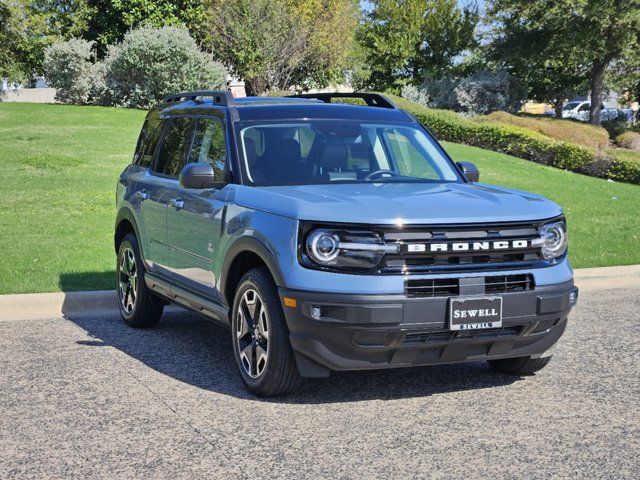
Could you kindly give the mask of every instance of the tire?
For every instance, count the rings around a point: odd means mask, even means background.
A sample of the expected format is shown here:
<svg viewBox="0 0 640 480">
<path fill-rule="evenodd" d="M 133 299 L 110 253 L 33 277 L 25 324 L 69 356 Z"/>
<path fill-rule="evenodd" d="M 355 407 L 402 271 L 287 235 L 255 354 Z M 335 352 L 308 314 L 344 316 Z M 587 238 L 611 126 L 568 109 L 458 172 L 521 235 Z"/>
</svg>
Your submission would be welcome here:
<svg viewBox="0 0 640 480">
<path fill-rule="evenodd" d="M 289 340 L 289 334 L 276 286 L 269 272 L 264 267 L 251 270 L 243 276 L 235 293 L 232 312 L 232 339 L 235 358 L 243 381 L 249 391 L 258 396 L 269 397 L 285 395 L 293 391 L 300 383 L 301 379 Z"/>
<path fill-rule="evenodd" d="M 164 302 L 154 295 L 148 288 L 144 280 L 144 268 L 136 236 L 130 232 L 122 241 L 118 250 L 117 265 L 117 282 L 118 304 L 122 319 L 128 325 L 134 328 L 148 328 L 157 324 L 163 312 Z"/>
<path fill-rule="evenodd" d="M 552 356 L 534 359 L 528 356 L 526 357 L 520 357 L 496 360 L 491 360 L 488 362 L 493 369 L 502 373 L 518 375 L 531 375 L 545 367 L 551 360 Z"/>
</svg>

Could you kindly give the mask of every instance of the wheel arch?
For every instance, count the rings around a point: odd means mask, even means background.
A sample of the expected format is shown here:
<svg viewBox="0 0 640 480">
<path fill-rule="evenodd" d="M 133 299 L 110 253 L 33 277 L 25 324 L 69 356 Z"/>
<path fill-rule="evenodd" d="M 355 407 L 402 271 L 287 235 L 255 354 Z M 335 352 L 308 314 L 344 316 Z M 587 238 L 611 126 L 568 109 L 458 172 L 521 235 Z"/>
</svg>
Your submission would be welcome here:
<svg viewBox="0 0 640 480">
<path fill-rule="evenodd" d="M 126 207 L 122 207 L 118 212 L 116 219 L 114 235 L 114 246 L 116 254 L 118 253 L 119 246 L 121 242 L 127 234 L 133 232 L 136 236 L 139 243 L 141 241 L 136 221 L 134 216 L 130 209 Z"/>
<path fill-rule="evenodd" d="M 249 270 L 262 266 L 267 268 L 278 287 L 286 286 L 284 277 L 278 264 L 274 256 L 262 242 L 254 238 L 246 237 L 238 240 L 230 247 L 225 256 L 220 278 L 220 291 L 226 301 L 228 306 L 232 306 L 234 293 L 243 275 Z"/>
</svg>

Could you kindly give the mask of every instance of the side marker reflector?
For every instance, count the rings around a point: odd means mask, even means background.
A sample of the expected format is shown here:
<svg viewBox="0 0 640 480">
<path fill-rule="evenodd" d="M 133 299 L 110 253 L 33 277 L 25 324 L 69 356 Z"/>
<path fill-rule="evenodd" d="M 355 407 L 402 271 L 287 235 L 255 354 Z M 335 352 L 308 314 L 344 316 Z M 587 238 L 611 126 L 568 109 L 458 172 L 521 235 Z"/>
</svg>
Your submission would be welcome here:
<svg viewBox="0 0 640 480">
<path fill-rule="evenodd" d="M 297 300 L 294 298 L 287 297 L 283 297 L 284 301 L 284 304 L 286 307 L 295 308 L 297 307 Z"/>
</svg>

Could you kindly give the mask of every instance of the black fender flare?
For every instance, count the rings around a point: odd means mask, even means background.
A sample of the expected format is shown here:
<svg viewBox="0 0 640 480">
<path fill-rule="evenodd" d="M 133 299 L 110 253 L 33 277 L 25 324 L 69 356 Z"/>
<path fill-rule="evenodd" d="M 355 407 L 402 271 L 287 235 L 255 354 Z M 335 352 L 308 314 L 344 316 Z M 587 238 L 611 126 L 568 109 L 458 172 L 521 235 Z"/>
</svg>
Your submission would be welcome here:
<svg viewBox="0 0 640 480">
<path fill-rule="evenodd" d="M 257 255 L 266 265 L 274 279 L 275 282 L 278 287 L 285 287 L 286 285 L 282 272 L 274 256 L 262 242 L 252 237 L 242 237 L 235 241 L 226 252 L 224 261 L 222 266 L 220 278 L 220 292 L 225 295 L 227 284 L 231 267 L 238 256 L 244 252 L 248 251 Z"/>
<path fill-rule="evenodd" d="M 116 240 L 116 236 L 118 229 L 120 225 L 123 220 L 128 220 L 133 227 L 135 234 L 140 242 L 140 237 L 138 228 L 137 223 L 134 216 L 132 211 L 128 207 L 124 206 L 119 209 L 116 218 L 114 232 L 114 249 L 116 249 L 116 255 L 117 253 Z"/>
</svg>

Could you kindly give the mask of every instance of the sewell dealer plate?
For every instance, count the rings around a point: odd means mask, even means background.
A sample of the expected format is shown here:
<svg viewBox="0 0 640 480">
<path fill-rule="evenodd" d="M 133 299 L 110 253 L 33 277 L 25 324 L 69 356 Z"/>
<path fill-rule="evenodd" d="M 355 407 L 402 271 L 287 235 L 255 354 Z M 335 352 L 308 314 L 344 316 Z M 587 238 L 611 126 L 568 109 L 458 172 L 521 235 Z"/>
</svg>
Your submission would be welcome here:
<svg viewBox="0 0 640 480">
<path fill-rule="evenodd" d="M 483 296 L 481 297 L 456 297 L 450 299 L 449 308 L 449 328 L 452 330 L 473 330 L 502 327 L 502 298 L 498 296 Z"/>
</svg>

